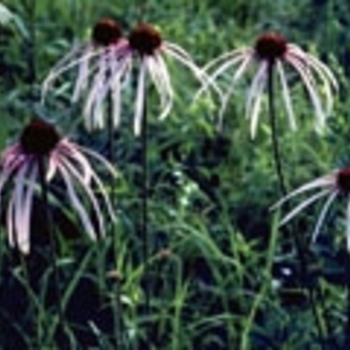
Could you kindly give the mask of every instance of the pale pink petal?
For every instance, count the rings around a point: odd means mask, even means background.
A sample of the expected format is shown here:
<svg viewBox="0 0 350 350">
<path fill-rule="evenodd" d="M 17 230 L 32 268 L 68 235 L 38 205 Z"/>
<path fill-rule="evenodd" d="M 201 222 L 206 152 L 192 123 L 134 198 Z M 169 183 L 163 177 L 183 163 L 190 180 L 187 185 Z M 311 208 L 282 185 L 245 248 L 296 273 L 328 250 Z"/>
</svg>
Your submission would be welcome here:
<svg viewBox="0 0 350 350">
<path fill-rule="evenodd" d="M 32 168 L 30 162 L 28 165 L 20 169 L 15 180 L 14 197 L 14 226 L 16 234 L 16 243 L 20 251 L 24 254 L 28 254 L 30 247 L 30 221 L 32 206 L 33 195 L 36 184 L 37 171 L 37 167 L 33 164 Z"/>
<path fill-rule="evenodd" d="M 89 60 L 96 56 L 99 56 L 101 52 L 101 49 L 97 49 L 93 51 L 92 50 L 80 57 L 76 59 L 69 61 L 65 64 L 58 64 L 59 68 L 55 67 L 52 69 L 47 77 L 44 81 L 42 85 L 42 100 L 43 102 L 45 98 L 48 90 L 49 90 L 56 79 L 65 72 L 84 61 Z"/>
<path fill-rule="evenodd" d="M 169 114 L 172 107 L 173 101 L 173 90 L 170 81 L 170 77 L 162 57 L 158 56 L 154 58 L 150 58 L 146 61 L 149 73 L 154 84 L 160 97 L 161 107 L 162 110 L 159 119 L 162 120 Z"/>
<path fill-rule="evenodd" d="M 97 219 L 99 228 L 99 231 L 103 236 L 105 232 L 105 225 L 104 220 L 98 201 L 96 197 L 91 189 L 90 185 L 87 185 L 84 181 L 84 179 L 74 167 L 67 161 L 63 158 L 62 157 L 60 164 L 62 170 L 63 166 L 67 171 L 67 175 L 69 173 L 71 177 L 76 179 L 79 184 L 86 194 L 90 202 L 91 203 Z"/>
<path fill-rule="evenodd" d="M 74 209 L 76 210 L 83 226 L 90 238 L 94 240 L 97 238 L 96 232 L 94 227 L 88 214 L 85 209 L 74 188 L 73 182 L 70 176 L 64 166 L 60 163 L 58 166 L 58 170 L 62 176 L 63 179 L 66 186 L 67 192 Z"/>
</svg>

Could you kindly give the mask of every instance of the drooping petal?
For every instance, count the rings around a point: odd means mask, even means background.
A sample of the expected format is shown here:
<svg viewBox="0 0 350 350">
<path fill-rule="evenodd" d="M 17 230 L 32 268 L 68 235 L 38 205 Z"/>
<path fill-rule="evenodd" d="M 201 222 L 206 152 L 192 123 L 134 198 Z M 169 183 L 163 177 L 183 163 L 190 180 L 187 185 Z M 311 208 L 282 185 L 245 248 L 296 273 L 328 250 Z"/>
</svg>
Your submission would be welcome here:
<svg viewBox="0 0 350 350">
<path fill-rule="evenodd" d="M 95 229 L 87 212 L 77 194 L 73 184 L 73 180 L 63 165 L 60 162 L 58 165 L 58 170 L 62 176 L 67 189 L 68 195 L 73 207 L 77 212 L 83 226 L 87 233 L 91 239 L 96 240 L 97 236 Z"/>
<path fill-rule="evenodd" d="M 37 170 L 37 165 L 29 163 L 27 166 L 21 168 L 15 180 L 14 197 L 14 226 L 16 237 L 16 243 L 20 251 L 24 254 L 28 254 L 30 249 L 30 221 L 34 191 L 36 186 Z"/>
<path fill-rule="evenodd" d="M 20 249 L 23 254 L 29 254 L 30 250 L 30 232 L 31 214 L 33 206 L 33 202 L 34 192 L 37 185 L 36 181 L 37 177 L 37 168 L 34 164 L 31 172 L 28 176 L 26 193 L 25 191 L 20 216 L 18 219 L 18 223 L 19 227 L 17 228 L 18 240 L 18 245 Z M 20 213 L 15 213 L 16 217 Z"/>
<path fill-rule="evenodd" d="M 304 209 L 313 203 L 320 198 L 330 193 L 331 193 L 331 189 L 326 189 L 317 193 L 303 201 L 284 217 L 280 222 L 280 226 L 282 226 L 285 224 Z"/>
<path fill-rule="evenodd" d="M 161 56 L 155 56 L 157 57 L 147 59 L 147 63 L 148 71 L 160 97 L 161 107 L 161 113 L 158 119 L 162 120 L 166 118 L 170 112 L 173 102 L 173 89 L 170 81 L 170 77 L 163 59 Z"/>
<path fill-rule="evenodd" d="M 103 127 L 103 104 L 102 106 L 103 98 L 103 90 L 106 85 L 106 80 L 107 64 L 104 57 L 100 57 L 99 62 L 99 67 L 98 71 L 95 75 L 88 95 L 85 104 L 83 113 L 86 126 L 88 130 Z"/>
<path fill-rule="evenodd" d="M 247 56 L 247 55 L 251 56 L 252 50 L 251 48 L 240 48 L 232 51 L 226 52 L 215 58 L 206 64 L 203 68 L 204 71 L 209 72 L 217 66 L 220 68 L 225 64 L 233 63 L 234 64 L 237 62 L 243 60 L 241 59 Z M 240 59 L 237 61 L 235 60 Z M 226 68 L 223 69 L 226 70 Z"/>
<path fill-rule="evenodd" d="M 138 137 L 141 133 L 143 117 L 144 117 L 145 98 L 146 90 L 145 92 L 146 84 L 146 67 L 144 63 L 143 61 L 140 65 L 139 74 L 137 81 L 137 85 L 136 100 L 135 104 L 134 127 L 134 134 Z"/>
<path fill-rule="evenodd" d="M 277 61 L 276 65 L 282 88 L 282 95 L 285 103 L 287 114 L 289 121 L 290 127 L 293 131 L 297 129 L 296 121 L 292 104 L 291 100 L 291 96 L 287 81 L 281 61 Z"/>
<path fill-rule="evenodd" d="M 77 102 L 83 92 L 87 89 L 88 83 L 88 79 L 90 75 L 92 73 L 90 65 L 90 60 L 88 59 L 83 59 L 78 65 L 78 72 L 73 93 L 71 99 L 72 102 L 75 103 Z M 82 54 L 82 57 L 87 56 L 88 58 L 89 54 L 89 53 L 93 51 L 93 49 L 90 45 L 86 45 Z"/>
<path fill-rule="evenodd" d="M 109 172 L 114 178 L 117 178 L 119 176 L 117 171 L 114 166 L 103 157 L 101 155 L 94 151 L 85 147 L 75 144 L 70 145 L 74 148 L 79 152 L 85 153 L 89 156 L 101 163 Z M 92 169 L 90 169 L 90 171 L 91 173 Z"/>
<path fill-rule="evenodd" d="M 323 223 L 326 215 L 328 211 L 330 206 L 333 202 L 338 194 L 338 191 L 333 191 L 335 192 L 332 192 L 326 201 L 318 217 L 312 236 L 311 241 L 313 243 L 316 241 Z"/>
<path fill-rule="evenodd" d="M 69 173 L 71 177 L 71 178 L 76 180 L 84 191 L 88 198 L 90 203 L 91 204 L 96 215 L 97 222 L 99 229 L 99 231 L 103 236 L 105 232 L 105 225 L 104 220 L 98 201 L 89 184 L 84 183 L 84 179 L 74 167 L 67 161 L 63 158 L 62 157 L 60 164 L 62 169 L 64 167 L 67 171 L 67 177 Z"/>
<path fill-rule="evenodd" d="M 335 174 L 332 174 L 320 177 L 305 184 L 299 187 L 282 198 L 271 207 L 271 211 L 276 209 L 282 205 L 290 199 L 302 193 L 318 187 L 323 187 L 331 189 L 335 186 L 335 176 L 336 172 L 333 173 Z"/>
<path fill-rule="evenodd" d="M 307 91 L 308 91 L 311 101 L 314 107 L 317 120 L 316 128 L 319 133 L 323 129 L 325 122 L 326 117 L 324 112 L 322 108 L 321 100 L 318 94 L 316 86 L 313 82 L 312 77 L 306 70 L 305 72 L 305 67 L 300 64 L 296 59 L 292 58 L 288 58 L 288 62 L 294 67 L 299 74 L 303 81 Z"/>
<path fill-rule="evenodd" d="M 91 166 L 89 162 L 79 150 L 76 145 L 72 143 L 66 139 L 62 139 L 59 144 L 56 153 L 57 159 L 63 158 L 62 157 L 66 158 L 75 163 L 75 166 L 79 168 L 82 175 L 86 184 L 90 183 L 91 177 L 91 170 L 92 172 Z"/>
<path fill-rule="evenodd" d="M 256 134 L 258 119 L 260 113 L 261 107 L 264 91 L 266 87 L 267 82 L 267 78 L 268 63 L 264 61 L 261 63 L 259 68 L 253 79 L 246 101 L 246 114 L 247 118 L 251 119 L 251 136 L 253 140 Z"/>
<path fill-rule="evenodd" d="M 247 56 L 243 60 L 233 76 L 232 76 L 228 90 L 223 98 L 223 100 L 220 108 L 219 115 L 218 129 L 220 130 L 222 128 L 224 111 L 225 113 L 230 98 L 236 86 L 237 81 L 240 79 L 243 74 L 248 68 L 251 62 L 252 62 L 252 58 L 251 56 Z"/>
<path fill-rule="evenodd" d="M 46 97 L 48 91 L 51 87 L 55 80 L 61 75 L 67 71 L 85 61 L 93 58 L 100 55 L 102 49 L 97 49 L 95 50 L 89 50 L 86 54 L 82 56 L 78 56 L 78 58 L 70 60 L 68 56 L 68 58 L 64 57 L 62 61 L 57 64 L 57 66 L 52 69 L 47 77 L 42 84 L 42 90 L 41 97 L 42 101 L 44 101 Z M 79 47 L 77 53 L 82 49 Z M 74 51 L 71 55 L 76 54 Z"/>
<path fill-rule="evenodd" d="M 333 95 L 332 88 L 336 91 L 338 90 L 338 84 L 333 74 L 328 67 L 316 58 L 300 50 L 294 50 L 289 54 L 293 55 L 293 59 L 298 60 L 301 66 L 305 66 L 305 72 L 310 72 L 309 76 L 315 75 L 320 79 L 323 84 L 325 98 L 327 105 L 326 110 L 328 114 L 332 108 L 333 104 Z"/>
</svg>

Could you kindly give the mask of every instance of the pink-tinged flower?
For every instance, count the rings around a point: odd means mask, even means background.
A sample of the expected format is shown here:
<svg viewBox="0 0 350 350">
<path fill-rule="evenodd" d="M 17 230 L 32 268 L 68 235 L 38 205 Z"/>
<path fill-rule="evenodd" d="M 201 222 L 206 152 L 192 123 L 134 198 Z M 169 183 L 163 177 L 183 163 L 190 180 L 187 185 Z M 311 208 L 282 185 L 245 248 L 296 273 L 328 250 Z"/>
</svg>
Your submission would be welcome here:
<svg viewBox="0 0 350 350">
<path fill-rule="evenodd" d="M 134 131 L 136 135 L 140 135 L 146 95 L 147 74 L 153 83 L 160 98 L 160 108 L 159 119 L 162 120 L 168 116 L 172 108 L 174 97 L 174 91 L 172 86 L 171 77 L 166 64 L 166 58 L 170 57 L 188 68 L 199 82 L 206 85 L 209 81 L 204 73 L 194 62 L 190 55 L 182 48 L 178 45 L 163 39 L 160 32 L 152 25 L 148 23 L 140 23 L 131 31 L 128 38 L 129 44 L 120 58 L 120 76 L 130 76 L 135 65 L 138 69 L 134 119 Z M 121 79 L 117 75 L 116 79 Z"/>
<path fill-rule="evenodd" d="M 291 129 L 296 130 L 296 123 L 286 69 L 288 64 L 300 78 L 308 94 L 316 115 L 316 128 L 319 132 L 324 127 L 326 116 L 330 113 L 333 102 L 333 89 L 337 90 L 338 84 L 331 70 L 323 63 L 315 57 L 304 51 L 295 44 L 287 42 L 285 38 L 271 31 L 260 36 L 252 47 L 240 48 L 224 54 L 215 59 L 206 66 L 204 70 L 211 73 L 211 78 L 214 82 L 221 76 L 233 70 L 229 82 L 229 86 L 223 97 L 223 101 L 219 115 L 219 124 L 221 125 L 224 112 L 239 80 L 253 67 L 255 71 L 251 82 L 246 100 L 246 115 L 251 124 L 251 137 L 255 137 L 260 112 L 264 94 L 267 89 L 268 78 L 272 68 L 276 71 L 279 79 L 281 92 Z M 204 91 L 206 87 L 202 87 L 200 93 Z M 325 96 L 325 105 L 321 98 Z"/>
<path fill-rule="evenodd" d="M 337 197 L 343 197 L 347 200 L 346 217 L 346 231 L 347 247 L 350 251 L 350 168 L 344 168 L 346 169 L 337 170 L 332 173 L 314 180 L 305 184 L 288 194 L 275 204 L 271 209 L 276 209 L 280 207 L 292 198 L 305 192 L 320 189 L 319 191 L 303 201 L 292 210 L 285 216 L 281 220 L 280 225 L 284 225 L 307 207 L 322 198 L 326 198 L 326 199 L 319 215 L 312 235 L 312 241 L 316 240 L 327 213 L 331 205 Z"/>
<path fill-rule="evenodd" d="M 84 117 L 88 128 L 103 128 L 105 124 L 103 114 L 105 101 L 108 95 L 113 106 L 112 111 L 115 129 L 119 126 L 122 100 L 121 95 L 123 88 L 133 83 L 132 75 L 135 67 L 137 74 L 134 121 L 134 131 L 136 135 L 140 134 L 146 94 L 147 74 L 153 83 L 160 98 L 160 107 L 159 118 L 163 119 L 167 117 L 171 110 L 174 98 L 174 92 L 165 58 L 169 57 L 179 62 L 188 68 L 201 83 L 210 85 L 203 71 L 197 67 L 189 54 L 179 46 L 163 39 L 159 31 L 152 24 L 142 23 L 136 26 L 130 33 L 127 39 L 121 38 L 121 32 L 113 31 L 116 36 L 104 34 L 112 29 L 112 22 L 108 20 L 101 20 L 95 27 L 93 33 L 93 44 L 89 44 L 70 54 L 53 69 L 43 84 L 43 95 L 45 96 L 48 87 L 65 71 L 79 64 L 79 72 L 73 96 L 73 101 L 77 100 L 83 93 L 87 94 L 84 106 Z M 97 61 L 92 64 L 88 63 L 97 57 Z M 100 49 L 96 49 L 96 44 L 100 44 Z"/>
<path fill-rule="evenodd" d="M 0 164 L 1 168 L 0 179 L 0 198 L 3 203 L 5 190 L 11 183 L 13 188 L 6 204 L 7 210 L 7 233 L 10 246 L 17 246 L 22 253 L 27 254 L 30 250 L 30 222 L 34 196 L 40 190 L 39 179 L 40 164 L 44 164 L 46 180 L 48 184 L 55 178 L 59 176 L 66 189 L 68 197 L 73 208 L 76 212 L 86 233 L 93 239 L 104 235 L 106 225 L 103 213 L 106 210 L 110 218 L 114 220 L 113 210 L 108 195 L 102 181 L 96 173 L 89 161 L 88 157 L 106 167 L 114 177 L 117 173 L 106 160 L 96 153 L 71 142 L 67 138 L 62 138 L 51 124 L 39 119 L 34 119 L 24 129 L 19 141 L 5 150 L 2 155 Z M 92 221 L 91 216 L 97 220 Z"/>
<path fill-rule="evenodd" d="M 96 129 L 103 128 L 106 122 L 105 107 L 105 102 L 109 94 L 110 98 L 113 118 L 113 123 L 115 127 L 119 124 L 120 112 L 120 85 L 122 78 L 116 80 L 116 75 L 119 75 L 119 60 L 120 52 L 128 42 L 123 38 L 121 29 L 118 23 L 112 19 L 108 18 L 103 18 L 94 25 L 90 41 L 76 46 L 64 57 L 58 63 L 50 72 L 43 83 L 42 90 L 42 100 L 44 101 L 49 90 L 55 82 L 65 73 L 74 68 L 78 71 L 71 100 L 74 103 L 81 99 L 85 99 L 84 106 L 84 120 L 88 129 Z"/>
</svg>

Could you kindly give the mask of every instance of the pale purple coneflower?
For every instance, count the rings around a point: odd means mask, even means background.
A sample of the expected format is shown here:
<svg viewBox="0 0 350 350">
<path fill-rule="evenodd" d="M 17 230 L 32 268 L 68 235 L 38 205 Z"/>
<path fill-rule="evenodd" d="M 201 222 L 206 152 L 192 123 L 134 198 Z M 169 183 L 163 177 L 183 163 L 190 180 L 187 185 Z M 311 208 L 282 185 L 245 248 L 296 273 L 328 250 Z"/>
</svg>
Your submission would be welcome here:
<svg viewBox="0 0 350 350">
<path fill-rule="evenodd" d="M 30 231 L 31 213 L 33 209 L 33 200 L 35 195 L 40 189 L 40 166 L 44 163 L 45 181 L 49 184 L 56 176 L 60 177 L 65 187 L 70 203 L 80 219 L 83 228 L 91 239 L 95 239 L 105 234 L 106 226 L 105 218 L 103 214 L 106 210 L 111 220 L 115 218 L 108 194 L 102 181 L 93 168 L 88 157 L 102 164 L 115 177 L 117 171 L 102 157 L 93 151 L 82 147 L 70 141 L 66 138 L 62 138 L 52 125 L 40 119 L 33 119 L 24 129 L 18 142 L 9 147 L 3 152 L 0 164 L 1 168 L 0 179 L 0 199 L 4 203 L 5 195 L 5 189 L 12 184 L 12 189 L 8 202 L 5 204 L 7 208 L 6 219 L 7 234 L 10 246 L 16 246 L 24 254 L 28 254 L 30 250 Z M 92 221 L 90 214 L 96 219 Z"/>
<path fill-rule="evenodd" d="M 305 209 L 305 208 L 322 198 L 327 197 L 318 217 L 312 234 L 312 242 L 314 242 L 317 238 L 328 211 L 331 205 L 337 197 L 345 197 L 347 201 L 346 216 L 346 237 L 348 250 L 350 251 L 350 168 L 345 168 L 332 172 L 332 173 L 318 178 L 303 185 L 285 196 L 276 203 L 271 209 L 275 210 L 280 207 L 292 198 L 303 193 L 311 190 L 320 189 L 319 191 L 303 201 L 282 218 L 280 222 L 280 226 L 284 225 Z"/>
<path fill-rule="evenodd" d="M 136 91 L 134 121 L 134 131 L 135 135 L 140 135 L 142 126 L 142 120 L 144 116 L 144 109 L 147 92 L 147 74 L 155 87 L 160 99 L 160 106 L 159 119 L 162 120 L 168 116 L 172 108 L 174 97 L 174 92 L 169 71 L 167 66 L 166 59 L 171 58 L 187 67 L 201 84 L 209 84 L 208 78 L 205 74 L 195 63 L 190 55 L 182 48 L 177 44 L 164 40 L 159 30 L 149 23 L 140 23 L 131 31 L 128 37 L 128 45 L 125 45 L 119 58 L 119 63 L 114 79 L 115 85 L 119 86 L 118 80 L 124 77 L 130 77 L 133 67 L 137 67 L 138 73 L 136 87 Z"/>
<path fill-rule="evenodd" d="M 95 25 L 92 31 L 90 42 L 80 44 L 75 47 L 64 57 L 58 62 L 45 79 L 42 86 L 42 101 L 45 101 L 48 92 L 58 78 L 75 67 L 78 71 L 71 99 L 73 103 L 85 98 L 83 114 L 85 123 L 88 130 L 105 128 L 107 117 L 105 111 L 105 103 L 109 94 L 110 98 L 112 123 L 115 128 L 119 124 L 120 114 L 120 85 L 123 78 L 115 79 L 120 73 L 119 66 L 119 52 L 128 42 L 122 37 L 122 31 L 118 23 L 110 18 L 101 18 Z"/>
<path fill-rule="evenodd" d="M 259 37 L 253 47 L 244 47 L 225 53 L 207 64 L 204 70 L 211 74 L 211 81 L 216 81 L 219 77 L 233 69 L 229 87 L 223 97 L 223 102 L 220 108 L 219 117 L 219 124 L 221 128 L 223 116 L 237 83 L 252 66 L 256 69 L 251 82 L 246 100 L 246 115 L 250 122 L 250 131 L 253 139 L 255 135 L 264 94 L 268 87 L 269 74 L 272 74 L 272 69 L 276 70 L 281 87 L 281 91 L 291 130 L 296 130 L 297 125 L 294 113 L 286 69 L 287 64 L 299 75 L 313 105 L 316 117 L 316 130 L 321 131 L 324 126 L 326 117 L 330 113 L 333 102 L 333 89 L 337 91 L 338 85 L 336 79 L 330 69 L 318 59 L 305 51 L 296 44 L 287 42 L 284 37 L 273 32 L 267 32 Z M 326 98 L 326 104 L 322 103 L 321 94 Z M 199 90 L 200 94 L 205 91 L 206 85 Z"/>
<path fill-rule="evenodd" d="M 174 92 L 165 58 L 170 57 L 187 67 L 202 84 L 213 85 L 209 83 L 204 72 L 196 65 L 190 55 L 178 45 L 163 39 L 159 31 L 152 24 L 142 23 L 136 26 L 130 33 L 127 39 L 122 38 L 121 31 L 115 22 L 109 19 L 103 19 L 95 25 L 92 36 L 92 42 L 78 47 L 66 56 L 52 70 L 43 83 L 42 94 L 44 99 L 48 90 L 57 79 L 66 71 L 77 66 L 79 71 L 71 101 L 76 101 L 85 94 L 84 111 L 83 115 L 88 129 L 102 128 L 105 126 L 104 109 L 104 103 L 109 94 L 112 106 L 111 111 L 113 118 L 113 128 L 119 127 L 122 101 L 121 95 L 122 88 L 133 82 L 131 78 L 134 66 L 138 72 L 136 88 L 134 123 L 134 131 L 136 135 L 140 134 L 146 94 L 147 73 L 153 83 L 160 98 L 160 106 L 159 119 L 163 119 L 168 116 L 172 108 L 174 97 Z"/>
</svg>

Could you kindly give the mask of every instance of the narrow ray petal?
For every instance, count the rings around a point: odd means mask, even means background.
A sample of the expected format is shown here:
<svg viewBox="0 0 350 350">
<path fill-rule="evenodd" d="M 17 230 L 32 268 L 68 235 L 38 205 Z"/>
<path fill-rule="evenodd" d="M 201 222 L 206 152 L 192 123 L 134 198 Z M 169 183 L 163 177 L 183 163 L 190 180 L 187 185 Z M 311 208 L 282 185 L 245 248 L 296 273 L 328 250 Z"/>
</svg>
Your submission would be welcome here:
<svg viewBox="0 0 350 350">
<path fill-rule="evenodd" d="M 304 209 L 316 201 L 320 198 L 330 193 L 331 193 L 331 189 L 325 189 L 315 194 L 302 202 L 284 217 L 280 222 L 280 226 L 284 225 Z"/>
<path fill-rule="evenodd" d="M 319 234 L 325 218 L 330 206 L 338 195 L 338 193 L 339 192 L 335 191 L 333 192 L 332 192 L 326 201 L 318 217 L 312 236 L 311 241 L 312 243 L 316 242 L 317 238 Z"/>
<path fill-rule="evenodd" d="M 287 114 L 289 121 L 290 127 L 293 131 L 297 129 L 296 121 L 292 104 L 291 100 L 291 96 L 286 77 L 281 62 L 277 62 L 276 67 L 277 67 L 277 71 L 279 76 L 282 88 L 282 95 L 285 103 Z"/>
</svg>

